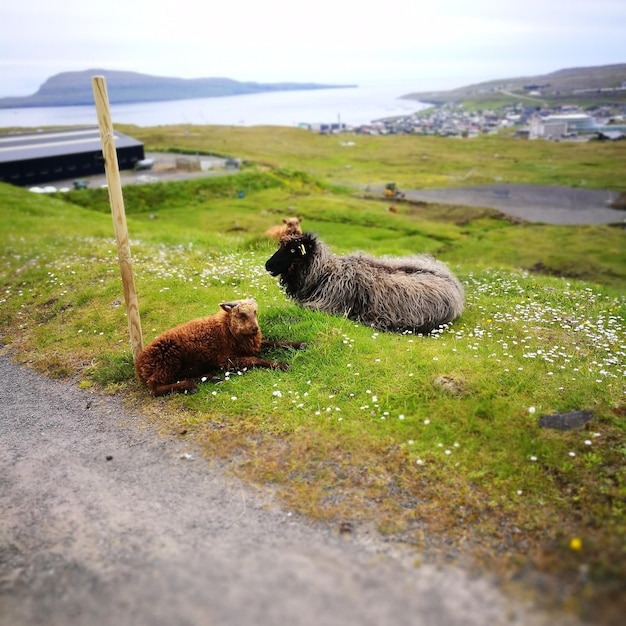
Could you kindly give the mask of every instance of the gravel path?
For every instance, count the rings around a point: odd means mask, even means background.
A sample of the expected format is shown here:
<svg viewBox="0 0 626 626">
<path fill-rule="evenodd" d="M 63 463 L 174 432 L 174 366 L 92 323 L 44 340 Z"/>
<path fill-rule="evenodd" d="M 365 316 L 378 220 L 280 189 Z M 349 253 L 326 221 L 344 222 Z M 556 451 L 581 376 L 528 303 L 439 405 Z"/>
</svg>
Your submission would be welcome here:
<svg viewBox="0 0 626 626">
<path fill-rule="evenodd" d="M 161 437 L 122 407 L 118 399 L 80 390 L 71 384 L 50 381 L 0 355 L 0 573 L 0 623 L 9 626 L 123 626 L 250 625 L 331 626 L 572 625 L 578 623 L 563 616 L 550 615 L 506 596 L 491 580 L 472 577 L 457 567 L 414 566 L 414 555 L 394 551 L 375 536 L 359 529 L 347 540 L 328 527 L 313 525 L 277 507 L 268 493 L 245 486 L 202 458 L 198 451 L 182 440 Z"/>
</svg>

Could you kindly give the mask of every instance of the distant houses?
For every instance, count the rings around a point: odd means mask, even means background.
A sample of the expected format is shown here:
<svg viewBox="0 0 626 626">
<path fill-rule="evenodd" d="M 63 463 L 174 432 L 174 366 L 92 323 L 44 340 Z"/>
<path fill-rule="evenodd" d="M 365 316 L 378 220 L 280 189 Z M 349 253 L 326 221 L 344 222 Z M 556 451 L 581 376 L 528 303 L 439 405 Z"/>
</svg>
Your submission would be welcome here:
<svg viewBox="0 0 626 626">
<path fill-rule="evenodd" d="M 306 129 L 310 131 L 315 132 L 322 134 L 326 134 L 342 132 L 349 130 L 349 128 L 346 124 L 339 122 L 334 123 L 300 123 L 298 127 Z"/>
<path fill-rule="evenodd" d="M 530 120 L 529 127 L 529 139 L 536 139 L 541 138 L 548 139 L 563 138 L 576 136 L 586 133 L 593 133 L 598 126 L 598 124 L 592 116 L 584 113 L 565 113 L 534 117 Z"/>
<path fill-rule="evenodd" d="M 529 125 L 529 139 L 551 139 L 556 140 L 572 138 L 591 138 L 595 137 L 615 140 L 623 138 L 626 131 L 626 125 L 617 123 L 623 119 L 596 117 L 580 112 L 569 112 L 558 114 L 552 114 L 531 118 Z"/>
<path fill-rule="evenodd" d="M 351 132 L 371 135 L 410 134 L 468 138 L 486 134 L 494 134 L 504 131 L 512 132 L 516 137 L 531 139 L 558 140 L 574 139 L 579 141 L 595 138 L 615 140 L 626 138 L 626 105 L 611 108 L 604 106 L 587 111 L 575 105 L 564 105 L 552 108 L 547 108 L 522 102 L 495 110 L 488 109 L 469 111 L 462 105 L 448 103 L 431 107 L 410 115 L 376 120 L 368 124 L 352 127 L 337 124 L 315 125 L 300 125 L 314 132 L 327 133 Z"/>
</svg>

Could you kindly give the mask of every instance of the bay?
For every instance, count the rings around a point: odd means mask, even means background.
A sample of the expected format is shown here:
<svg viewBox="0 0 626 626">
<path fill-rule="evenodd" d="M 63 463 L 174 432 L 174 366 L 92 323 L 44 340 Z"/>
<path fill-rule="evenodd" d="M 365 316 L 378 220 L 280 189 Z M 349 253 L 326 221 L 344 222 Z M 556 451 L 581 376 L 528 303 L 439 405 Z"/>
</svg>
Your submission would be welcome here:
<svg viewBox="0 0 626 626">
<path fill-rule="evenodd" d="M 416 90 L 409 84 L 381 84 L 344 88 L 277 92 L 223 97 L 156 102 L 111 105 L 111 116 L 114 123 L 132 124 L 144 127 L 177 124 L 252 126 L 261 125 L 290 126 L 343 123 L 349 126 L 360 126 L 384 118 L 411 114 L 428 106 L 417 101 L 403 100 L 399 97 Z M 35 128 L 49 126 L 97 125 L 95 106 L 74 106 L 70 107 L 52 107 L 0 109 L 0 128 L 15 127 Z"/>
</svg>

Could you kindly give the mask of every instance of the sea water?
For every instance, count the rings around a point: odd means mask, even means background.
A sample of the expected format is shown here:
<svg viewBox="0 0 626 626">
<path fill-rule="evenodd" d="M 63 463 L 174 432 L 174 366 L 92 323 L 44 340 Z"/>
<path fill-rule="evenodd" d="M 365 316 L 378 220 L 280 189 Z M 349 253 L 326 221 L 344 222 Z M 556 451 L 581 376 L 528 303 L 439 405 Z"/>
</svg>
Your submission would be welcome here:
<svg viewBox="0 0 626 626">
<path fill-rule="evenodd" d="M 349 126 L 360 126 L 380 119 L 411 114 L 427 106 L 417 101 L 401 99 L 401 96 L 416 90 L 409 84 L 377 85 L 344 88 L 277 92 L 185 100 L 111 105 L 111 116 L 113 123 L 134 124 L 142 127 L 177 124 L 254 126 L 259 125 L 294 126 L 310 124 L 345 124 Z M 95 106 L 86 106 L 0 109 L 0 128 L 13 127 L 31 127 L 82 125 L 98 125 Z"/>
</svg>

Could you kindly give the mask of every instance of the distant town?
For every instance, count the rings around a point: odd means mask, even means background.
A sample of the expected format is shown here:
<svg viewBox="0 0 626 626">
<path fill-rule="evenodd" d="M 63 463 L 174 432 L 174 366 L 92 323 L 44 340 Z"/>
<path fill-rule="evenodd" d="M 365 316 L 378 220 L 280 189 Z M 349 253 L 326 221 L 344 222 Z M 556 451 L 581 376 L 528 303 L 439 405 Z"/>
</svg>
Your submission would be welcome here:
<svg viewBox="0 0 626 626">
<path fill-rule="evenodd" d="M 320 132 L 348 131 L 363 134 L 412 134 L 451 137 L 475 137 L 480 135 L 502 133 L 528 139 L 584 141 L 592 139 L 619 140 L 626 138 L 626 64 L 592 68 L 566 69 L 532 79 L 510 79 L 500 82 L 494 81 L 441 92 L 428 92 L 409 94 L 403 98 L 432 105 L 413 114 L 376 120 L 371 123 L 352 128 L 339 124 L 308 125 L 310 130 Z"/>
<path fill-rule="evenodd" d="M 467 138 L 488 134 L 506 133 L 526 139 L 585 141 L 592 139 L 613 140 L 626 140 L 626 104 L 610 105 L 598 105 L 587 108 L 571 104 L 546 107 L 536 103 L 521 102 L 496 109 L 483 109 L 469 110 L 461 103 L 448 103 L 434 106 L 410 115 L 376 120 L 368 124 L 352 127 L 340 123 L 332 124 L 307 124 L 303 126 L 314 132 L 326 133 L 345 132 L 372 135 L 409 134 Z"/>
</svg>

